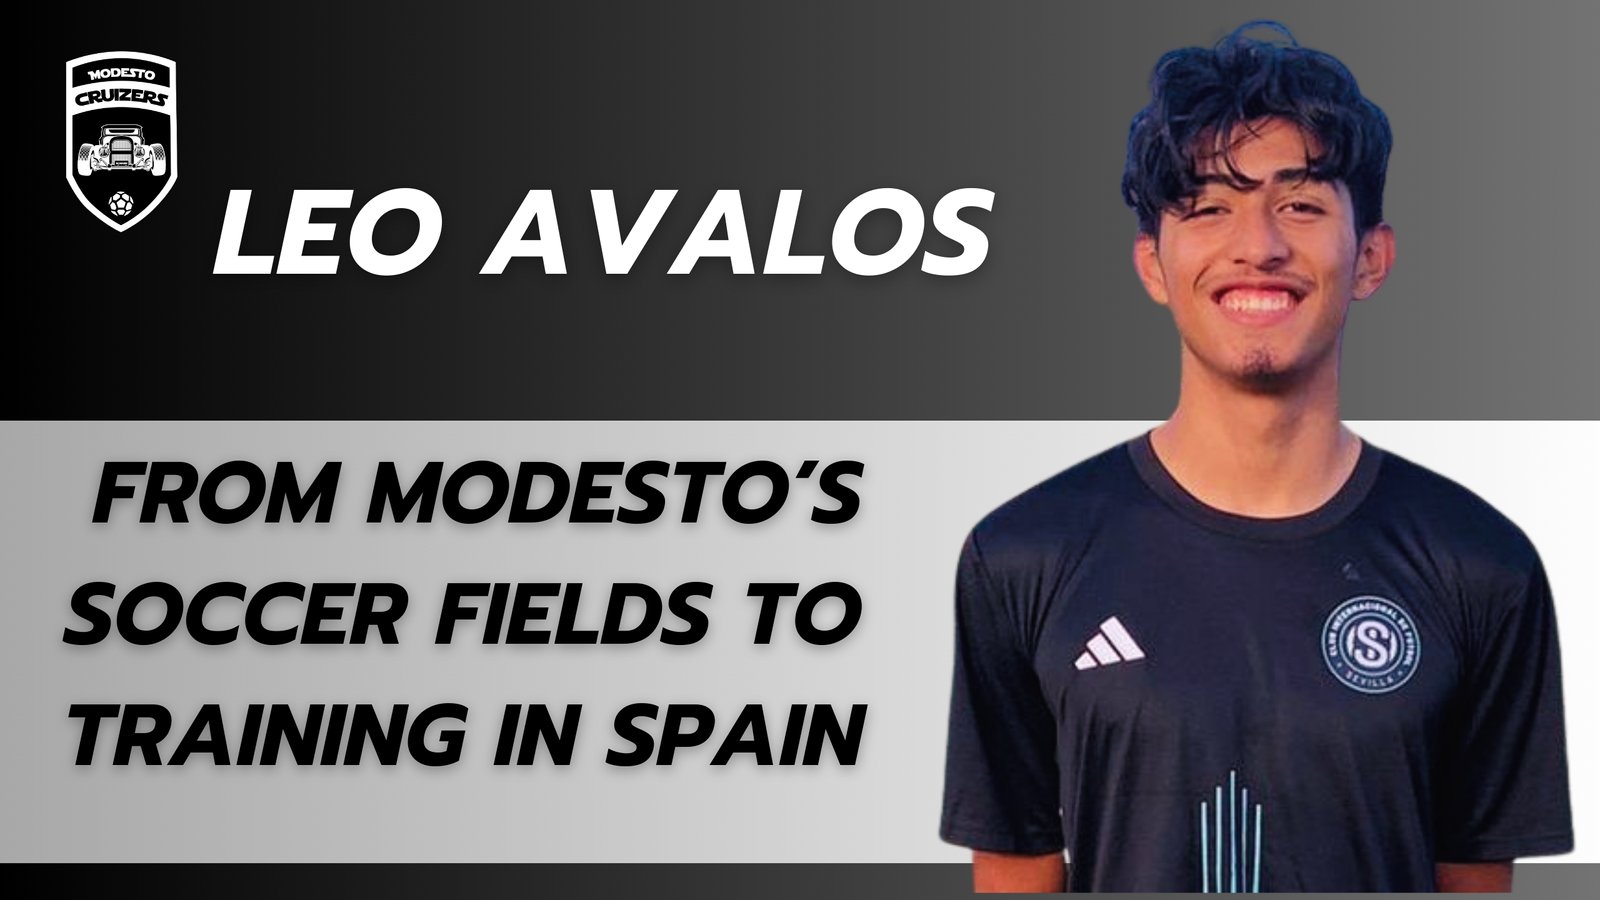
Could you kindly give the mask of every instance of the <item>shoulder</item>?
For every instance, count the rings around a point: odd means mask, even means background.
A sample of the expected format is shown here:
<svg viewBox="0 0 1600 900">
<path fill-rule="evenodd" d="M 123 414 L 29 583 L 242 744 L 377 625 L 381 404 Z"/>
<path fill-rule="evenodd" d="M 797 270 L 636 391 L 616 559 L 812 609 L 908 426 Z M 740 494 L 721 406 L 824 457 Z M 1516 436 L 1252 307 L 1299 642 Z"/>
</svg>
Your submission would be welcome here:
<svg viewBox="0 0 1600 900">
<path fill-rule="evenodd" d="M 969 550 L 978 553 L 986 567 L 997 572 L 1034 569 L 1065 554 L 1070 555 L 1082 547 L 1107 515 L 1129 500 L 1141 487 L 1125 444 L 1119 444 L 1053 476 L 1000 505 L 976 523 L 969 538 Z"/>
<path fill-rule="evenodd" d="M 1480 496 L 1455 481 L 1393 453 L 1386 452 L 1368 513 L 1378 517 L 1380 526 L 1396 532 L 1395 536 L 1413 547 L 1418 555 L 1431 559 L 1442 575 L 1477 592 L 1492 595 L 1520 595 L 1541 568 L 1537 550 L 1521 528 Z"/>
</svg>

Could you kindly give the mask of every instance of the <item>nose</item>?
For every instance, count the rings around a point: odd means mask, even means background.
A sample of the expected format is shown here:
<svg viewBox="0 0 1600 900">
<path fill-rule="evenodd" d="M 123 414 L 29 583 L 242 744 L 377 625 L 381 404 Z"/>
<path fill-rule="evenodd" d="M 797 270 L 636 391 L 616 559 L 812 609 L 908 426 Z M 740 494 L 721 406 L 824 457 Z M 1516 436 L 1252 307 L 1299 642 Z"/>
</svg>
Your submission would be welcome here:
<svg viewBox="0 0 1600 900">
<path fill-rule="evenodd" d="M 1269 205 L 1262 204 L 1255 208 L 1235 216 L 1236 230 L 1234 247 L 1236 255 L 1235 262 L 1265 270 L 1275 269 L 1287 262 L 1290 256 L 1290 248 L 1281 226 Z"/>
</svg>

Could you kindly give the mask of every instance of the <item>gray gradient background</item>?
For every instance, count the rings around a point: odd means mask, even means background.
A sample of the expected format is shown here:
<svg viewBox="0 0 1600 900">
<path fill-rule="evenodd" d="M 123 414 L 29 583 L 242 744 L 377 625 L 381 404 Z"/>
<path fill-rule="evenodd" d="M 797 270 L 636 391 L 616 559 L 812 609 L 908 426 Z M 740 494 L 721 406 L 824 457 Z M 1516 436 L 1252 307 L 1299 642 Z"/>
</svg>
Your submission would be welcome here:
<svg viewBox="0 0 1600 900">
<path fill-rule="evenodd" d="M 68 861 L 704 863 L 959 862 L 967 852 L 937 841 L 952 653 L 952 589 L 956 556 L 967 528 L 1004 498 L 1147 427 L 1139 422 L 1003 423 L 919 422 L 153 423 L 13 423 L 0 426 L 0 688 L 7 725 L 0 733 L 0 861 Z M 364 524 L 365 493 L 377 460 L 392 459 L 410 473 L 424 461 L 638 459 L 771 459 L 793 467 L 799 459 L 861 459 L 862 513 L 845 526 L 819 527 L 807 519 L 810 482 L 798 483 L 783 513 L 761 526 L 738 526 L 708 512 L 698 525 Z M 1585 650 L 1584 636 L 1600 633 L 1600 574 L 1591 561 L 1600 536 L 1600 423 L 1356 422 L 1358 434 L 1466 484 L 1522 526 L 1544 557 L 1562 627 L 1577 851 L 1561 861 L 1600 861 L 1600 656 Z M 469 705 L 465 754 L 459 765 L 429 770 L 405 758 L 395 767 L 214 766 L 201 759 L 182 767 L 110 766 L 110 735 L 102 733 L 95 766 L 72 765 L 80 724 L 65 716 L 71 702 L 164 702 L 182 729 L 200 703 L 219 702 L 233 737 L 247 702 L 446 702 Z M 63 644 L 72 590 L 91 579 L 130 585 L 159 578 L 192 589 L 215 580 L 398 581 L 412 593 L 397 645 L 203 647 L 181 634 L 154 646 Z M 481 646 L 466 625 L 450 646 L 431 643 L 442 587 L 451 580 L 583 581 L 580 625 L 598 622 L 602 587 L 620 579 L 665 585 L 700 579 L 715 584 L 708 637 L 693 646 Z M 743 703 L 870 704 L 858 765 L 758 769 L 745 757 L 724 768 L 707 766 L 714 747 L 684 750 L 671 767 L 612 768 L 603 764 L 616 709 L 635 701 L 706 703 L 724 726 Z M 89 522 L 100 464 L 107 459 L 186 459 L 204 468 L 232 458 L 346 463 L 330 524 L 137 525 L 135 505 L 120 502 L 104 526 Z M 810 647 L 781 627 L 768 647 L 751 645 L 756 608 L 742 593 L 749 580 L 837 580 L 860 589 L 865 607 L 857 632 L 833 646 Z M 490 764 L 499 709 L 507 701 L 585 704 L 571 767 L 496 768 Z M 273 625 L 288 624 L 296 604 L 273 604 Z M 218 603 L 207 620 L 224 628 L 234 605 Z M 671 508 L 682 485 L 666 486 Z"/>
<path fill-rule="evenodd" d="M 685 4 L 228 6 L 149 18 L 66 22 L 40 39 L 61 59 L 114 46 L 138 47 L 179 60 L 182 178 L 164 207 L 124 236 L 84 214 L 66 188 L 55 142 L 29 144 L 47 234 L 70 241 L 86 263 L 52 275 L 53 301 L 26 305 L 18 326 L 40 336 L 3 360 L 10 380 L 30 387 L 6 399 L 11 416 L 138 418 L 1004 419 L 1164 417 L 1175 399 L 1178 347 L 1166 313 L 1143 297 L 1128 263 L 1134 224 L 1117 193 L 1126 129 L 1161 51 L 1211 41 L 1247 18 L 1281 17 L 1305 43 L 1342 57 L 1395 124 L 1387 216 L 1399 232 L 1399 263 L 1387 287 L 1353 311 L 1345 349 L 1347 415 L 1367 419 L 1582 419 L 1600 414 L 1594 257 L 1600 201 L 1594 51 L 1600 6 L 1569 3 L 1441 2 Z M 823 252 L 834 215 L 854 195 L 880 185 L 908 188 L 927 205 L 957 186 L 994 189 L 995 211 L 980 218 L 992 251 L 978 272 L 951 280 L 905 269 L 876 279 L 847 275 L 830 261 L 822 276 L 733 276 L 713 260 L 685 279 L 663 274 L 715 188 L 741 188 L 759 265 L 779 188 L 805 189 L 795 252 Z M 274 252 L 290 188 L 352 187 L 358 201 L 402 184 L 428 190 L 445 210 L 444 240 L 423 268 L 394 280 L 365 276 L 347 260 L 336 278 L 210 276 L 228 188 L 257 191 L 245 252 Z M 571 274 L 546 277 L 529 261 L 496 278 L 475 275 L 526 188 L 555 190 Z M 587 207 L 589 188 L 615 188 L 626 221 L 655 187 L 679 188 L 677 201 L 631 276 L 602 276 Z M 59 73 L 40 67 L 41 122 L 59 122 Z"/>
</svg>

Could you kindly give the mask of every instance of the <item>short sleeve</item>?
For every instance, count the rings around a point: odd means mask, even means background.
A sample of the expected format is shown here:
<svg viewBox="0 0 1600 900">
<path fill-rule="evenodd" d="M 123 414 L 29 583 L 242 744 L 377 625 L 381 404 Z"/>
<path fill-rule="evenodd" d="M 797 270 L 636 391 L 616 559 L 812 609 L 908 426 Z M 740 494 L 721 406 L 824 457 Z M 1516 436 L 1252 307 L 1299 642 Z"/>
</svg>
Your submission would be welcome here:
<svg viewBox="0 0 1600 900">
<path fill-rule="evenodd" d="M 1536 563 L 1526 586 L 1492 624 L 1467 671 L 1466 692 L 1459 706 L 1451 743 L 1443 749 L 1443 779 L 1438 783 L 1437 860 L 1444 862 L 1490 861 L 1569 852 L 1573 847 L 1558 644 L 1553 604 L 1544 570 Z"/>
<path fill-rule="evenodd" d="M 941 837 L 949 842 L 985 851 L 1041 855 L 1063 849 L 1055 748 L 1056 725 L 1002 595 L 995 591 L 975 537 L 969 537 L 961 556 L 956 584 L 955 663 L 949 725 Z"/>
</svg>

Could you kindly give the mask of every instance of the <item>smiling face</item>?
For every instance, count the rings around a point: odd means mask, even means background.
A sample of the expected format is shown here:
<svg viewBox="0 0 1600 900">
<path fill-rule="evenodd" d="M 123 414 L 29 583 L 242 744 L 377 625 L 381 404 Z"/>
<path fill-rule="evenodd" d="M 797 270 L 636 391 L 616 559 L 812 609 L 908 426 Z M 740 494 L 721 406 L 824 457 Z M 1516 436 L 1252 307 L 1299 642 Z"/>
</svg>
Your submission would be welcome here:
<svg viewBox="0 0 1600 900">
<path fill-rule="evenodd" d="M 1151 298 L 1170 308 L 1182 340 L 1185 379 L 1207 374 L 1252 391 L 1284 391 L 1319 377 L 1337 378 L 1339 340 L 1350 300 L 1367 298 L 1379 288 L 1393 263 L 1393 232 L 1382 223 L 1358 238 L 1350 193 L 1342 183 L 1311 180 L 1306 173 L 1317 149 L 1294 124 L 1274 119 L 1255 122 L 1230 134 L 1231 157 L 1242 184 L 1220 156 L 1205 157 L 1198 163 L 1203 188 L 1187 207 L 1162 213 L 1159 236 L 1140 235 L 1135 248 L 1135 265 Z"/>
</svg>

